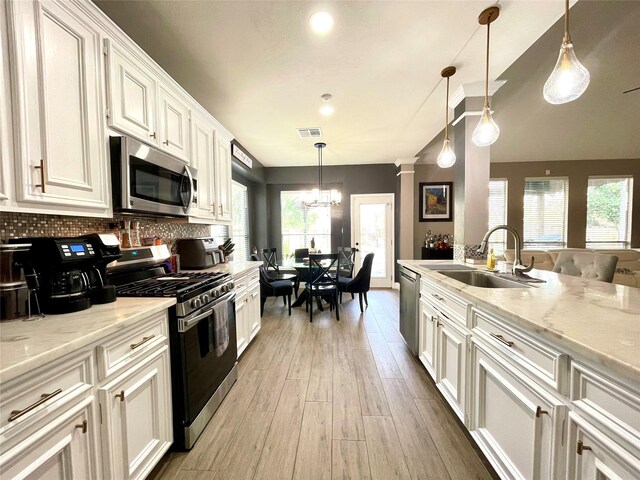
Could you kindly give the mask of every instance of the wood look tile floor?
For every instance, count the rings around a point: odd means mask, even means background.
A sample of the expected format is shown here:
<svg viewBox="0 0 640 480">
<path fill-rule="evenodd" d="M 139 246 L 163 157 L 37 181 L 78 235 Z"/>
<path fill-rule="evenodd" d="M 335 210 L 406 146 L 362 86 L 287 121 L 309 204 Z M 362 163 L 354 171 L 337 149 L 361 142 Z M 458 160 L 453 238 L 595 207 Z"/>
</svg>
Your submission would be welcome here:
<svg viewBox="0 0 640 480">
<path fill-rule="evenodd" d="M 340 308 L 341 322 L 336 321 L 333 311 L 315 312 L 312 324 L 303 308 L 294 308 L 290 318 L 280 299 L 268 299 L 261 331 L 239 360 L 239 378 L 192 450 L 186 453 L 170 453 L 154 480 L 281 479 L 311 480 L 318 479 L 413 479 L 456 480 L 497 478 L 481 459 L 419 362 L 408 350 L 398 332 L 398 291 L 373 289 L 369 294 L 369 305 L 364 314 L 360 313 L 357 299 L 351 300 L 347 294 Z"/>
</svg>

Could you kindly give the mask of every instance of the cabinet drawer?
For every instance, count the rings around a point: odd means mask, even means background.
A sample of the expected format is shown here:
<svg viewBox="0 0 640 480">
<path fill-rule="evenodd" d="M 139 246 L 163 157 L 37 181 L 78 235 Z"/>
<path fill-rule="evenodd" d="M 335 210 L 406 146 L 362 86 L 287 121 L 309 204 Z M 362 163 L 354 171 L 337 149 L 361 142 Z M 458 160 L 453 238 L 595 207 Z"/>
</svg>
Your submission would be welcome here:
<svg viewBox="0 0 640 480">
<path fill-rule="evenodd" d="M 434 284 L 421 278 L 421 296 L 434 305 L 435 307 L 459 322 L 464 326 L 466 326 L 468 303 L 457 297 L 453 294 L 445 290 L 438 287 Z"/>
<path fill-rule="evenodd" d="M 87 350 L 64 358 L 14 380 L 7 385 L 3 385 L 0 397 L 0 437 L 4 439 L 14 435 L 14 431 L 22 430 L 55 410 L 62 407 L 73 398 L 90 389 L 92 384 L 91 361 L 91 351 Z"/>
<path fill-rule="evenodd" d="M 568 372 L 568 355 L 545 344 L 533 339 L 531 335 L 504 322 L 483 311 L 472 307 L 471 324 L 473 334 L 481 336 L 501 354 L 525 369 L 548 385 L 563 394 L 568 394 L 567 382 Z"/>
<path fill-rule="evenodd" d="M 98 376 L 100 381 L 137 361 L 139 357 L 143 357 L 150 351 L 167 343 L 167 315 L 166 311 L 151 317 L 141 325 L 134 326 L 101 343 L 97 348 L 97 354 Z"/>
<path fill-rule="evenodd" d="M 571 368 L 571 401 L 582 413 L 605 425 L 623 438 L 640 445 L 640 392 L 621 385 L 617 382 L 577 362 L 572 361 Z"/>
</svg>

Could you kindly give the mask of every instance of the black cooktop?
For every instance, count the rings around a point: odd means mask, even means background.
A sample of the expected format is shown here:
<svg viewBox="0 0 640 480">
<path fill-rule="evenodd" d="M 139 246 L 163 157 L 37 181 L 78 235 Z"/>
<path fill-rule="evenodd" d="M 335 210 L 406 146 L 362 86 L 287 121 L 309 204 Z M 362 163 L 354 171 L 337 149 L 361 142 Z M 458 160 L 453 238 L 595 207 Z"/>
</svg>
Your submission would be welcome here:
<svg viewBox="0 0 640 480">
<path fill-rule="evenodd" d="M 208 273 L 199 272 L 195 273 L 171 273 L 117 286 L 117 296 L 132 296 L 147 297 L 151 296 L 178 297 L 182 297 L 193 292 L 198 292 L 203 289 L 210 289 L 226 281 L 231 275 L 227 273 Z"/>
</svg>

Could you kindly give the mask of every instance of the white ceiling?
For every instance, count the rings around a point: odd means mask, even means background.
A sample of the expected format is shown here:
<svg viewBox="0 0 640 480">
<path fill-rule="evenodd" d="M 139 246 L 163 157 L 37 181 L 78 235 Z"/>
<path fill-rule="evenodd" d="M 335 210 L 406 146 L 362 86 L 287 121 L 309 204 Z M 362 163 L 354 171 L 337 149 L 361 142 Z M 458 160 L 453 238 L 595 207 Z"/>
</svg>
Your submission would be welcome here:
<svg viewBox="0 0 640 480">
<path fill-rule="evenodd" d="M 444 128 L 444 85 L 439 73 L 443 67 L 454 64 L 459 70 L 450 83 L 452 93 L 460 84 L 483 80 L 486 30 L 478 25 L 477 15 L 492 2 L 478 1 L 316 2 L 294 1 L 137 1 L 98 0 L 97 4 L 224 125 L 265 166 L 314 165 L 317 160 L 313 139 L 298 139 L 296 127 L 321 127 L 327 147 L 324 153 L 325 164 L 386 163 L 413 156 Z M 502 0 L 500 17 L 492 26 L 490 78 L 497 78 L 563 14 L 563 1 Z M 336 21 L 331 34 L 321 38 L 310 31 L 306 19 L 317 10 L 331 11 Z M 322 93 L 332 93 L 335 112 L 330 118 L 319 115 Z"/>
</svg>

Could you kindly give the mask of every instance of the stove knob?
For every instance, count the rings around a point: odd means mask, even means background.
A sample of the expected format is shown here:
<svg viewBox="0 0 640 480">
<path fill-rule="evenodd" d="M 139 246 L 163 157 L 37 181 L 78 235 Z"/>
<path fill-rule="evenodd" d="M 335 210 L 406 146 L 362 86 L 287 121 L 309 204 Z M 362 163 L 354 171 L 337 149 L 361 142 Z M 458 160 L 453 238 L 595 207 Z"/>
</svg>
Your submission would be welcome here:
<svg viewBox="0 0 640 480">
<path fill-rule="evenodd" d="M 234 288 L 234 286 L 235 286 L 233 282 L 230 282 L 228 285 L 228 291 Z"/>
<path fill-rule="evenodd" d="M 220 289 L 216 289 L 214 290 L 213 290 L 212 294 L 214 299 L 219 297 L 220 295 Z"/>
<path fill-rule="evenodd" d="M 191 307 L 196 308 L 196 309 L 201 307 L 202 303 L 200 299 L 201 298 L 194 298 L 191 302 Z"/>
<path fill-rule="evenodd" d="M 210 296 L 207 294 L 205 294 L 201 296 L 202 301 L 203 305 L 204 305 L 210 302 Z"/>
</svg>

